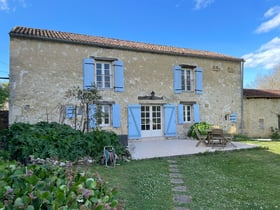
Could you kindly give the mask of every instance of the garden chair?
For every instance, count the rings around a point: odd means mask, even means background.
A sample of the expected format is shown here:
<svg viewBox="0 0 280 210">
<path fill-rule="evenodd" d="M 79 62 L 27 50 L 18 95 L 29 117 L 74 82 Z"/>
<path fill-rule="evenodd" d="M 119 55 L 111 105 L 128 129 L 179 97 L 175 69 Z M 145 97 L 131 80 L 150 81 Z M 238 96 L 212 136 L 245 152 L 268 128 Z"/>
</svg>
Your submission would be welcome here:
<svg viewBox="0 0 280 210">
<path fill-rule="evenodd" d="M 225 137 L 226 145 L 230 144 L 234 147 L 238 147 L 233 143 L 232 144 L 233 135 L 229 133 L 230 134 L 225 134 L 224 137 Z"/>
<path fill-rule="evenodd" d="M 220 146 L 225 146 L 226 144 L 226 140 L 224 136 L 223 130 L 222 129 L 214 128 L 216 129 L 213 129 L 212 128 L 210 141 L 212 145 L 213 147 L 215 143 L 217 145 Z"/>
<path fill-rule="evenodd" d="M 115 167 L 116 162 L 116 158 L 115 151 L 114 147 L 110 146 L 104 146 L 104 153 L 103 151 L 104 160 L 106 167 L 109 165 L 111 165 Z"/>
<path fill-rule="evenodd" d="M 197 148 L 201 142 L 202 143 L 207 144 L 206 140 L 207 142 L 207 135 L 201 135 L 197 128 L 194 128 L 194 130 L 199 141 L 196 145 Z"/>
</svg>

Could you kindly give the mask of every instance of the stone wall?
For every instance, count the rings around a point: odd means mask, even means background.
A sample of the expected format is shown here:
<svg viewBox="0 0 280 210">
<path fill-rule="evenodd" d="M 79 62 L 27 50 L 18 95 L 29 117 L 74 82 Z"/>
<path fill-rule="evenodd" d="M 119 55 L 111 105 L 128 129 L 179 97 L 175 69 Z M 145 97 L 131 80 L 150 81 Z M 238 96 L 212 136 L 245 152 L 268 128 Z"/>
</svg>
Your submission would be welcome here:
<svg viewBox="0 0 280 210">
<path fill-rule="evenodd" d="M 251 98 L 249 99 L 244 99 L 244 128 L 246 132 L 245 134 L 251 137 L 258 138 L 269 138 L 272 133 L 271 131 L 271 127 L 274 128 L 279 128 L 279 124 L 280 110 L 279 111 L 280 103 L 280 99 L 273 99 L 259 98 L 255 99 Z"/>
<path fill-rule="evenodd" d="M 117 129 L 109 128 L 114 130 L 118 134 L 127 134 L 127 108 L 128 104 L 139 104 L 138 96 L 150 95 L 153 90 L 157 96 L 163 96 L 161 103 L 179 104 L 182 101 L 195 101 L 200 104 L 200 115 L 201 120 L 222 127 L 227 130 L 234 125 L 239 133 L 241 118 L 241 101 L 242 97 L 241 84 L 241 67 L 240 62 L 229 61 L 197 57 L 176 56 L 153 53 L 131 51 L 127 50 L 99 48 L 92 46 L 56 42 L 32 40 L 23 38 L 11 38 L 10 45 L 10 86 L 11 90 L 10 99 L 10 114 L 9 123 L 18 122 L 24 122 L 35 123 L 39 121 L 60 121 L 60 109 L 61 105 L 69 103 L 65 98 L 65 91 L 75 86 L 83 87 L 83 58 L 87 58 L 91 56 L 117 58 L 124 62 L 125 87 L 125 92 L 117 92 L 104 90 L 100 92 L 104 100 L 113 101 L 121 105 L 121 118 L 122 116 L 121 128 Z M 174 94 L 173 87 L 173 65 L 186 64 L 198 66 L 203 68 L 203 95 L 198 95 L 193 92 L 191 93 Z M 237 113 L 237 123 L 233 125 L 227 120 L 225 120 L 225 115 L 231 113 Z M 192 124 L 177 125 L 178 135 L 183 135 Z"/>
</svg>

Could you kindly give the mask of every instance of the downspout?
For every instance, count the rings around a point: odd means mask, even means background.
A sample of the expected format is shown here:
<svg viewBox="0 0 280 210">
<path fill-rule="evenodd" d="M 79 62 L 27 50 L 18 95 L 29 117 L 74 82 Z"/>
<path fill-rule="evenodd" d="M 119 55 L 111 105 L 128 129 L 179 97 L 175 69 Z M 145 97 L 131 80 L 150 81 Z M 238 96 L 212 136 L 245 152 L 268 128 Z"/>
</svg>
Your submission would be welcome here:
<svg viewBox="0 0 280 210">
<path fill-rule="evenodd" d="M 241 122 L 240 126 L 241 134 L 244 134 L 244 115 L 243 111 L 244 113 L 243 97 L 243 84 L 244 80 L 243 82 L 244 78 L 244 64 L 245 60 L 242 60 L 241 63 Z"/>
</svg>

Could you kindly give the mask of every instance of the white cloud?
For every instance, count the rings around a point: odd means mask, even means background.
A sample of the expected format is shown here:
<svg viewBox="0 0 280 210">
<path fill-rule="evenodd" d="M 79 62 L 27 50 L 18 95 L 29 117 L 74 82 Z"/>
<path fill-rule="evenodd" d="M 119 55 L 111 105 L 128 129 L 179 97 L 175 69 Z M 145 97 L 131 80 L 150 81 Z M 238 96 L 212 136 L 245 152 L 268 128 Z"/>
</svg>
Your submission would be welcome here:
<svg viewBox="0 0 280 210">
<path fill-rule="evenodd" d="M 195 0 L 195 9 L 197 10 L 205 8 L 214 2 L 214 0 Z"/>
<path fill-rule="evenodd" d="M 5 10 L 9 10 L 9 9 L 8 5 L 7 0 L 0 0 L 0 9 L 1 11 Z"/>
<path fill-rule="evenodd" d="M 245 55 L 242 57 L 246 60 L 245 65 L 247 67 L 260 67 L 266 69 L 273 69 L 280 65 L 280 37 L 275 37 L 270 41 L 261 46 L 257 51 Z"/>
<path fill-rule="evenodd" d="M 275 28 L 280 27 L 280 6 L 275 6 L 266 11 L 266 13 L 264 15 L 265 18 L 268 19 L 268 20 L 264 22 L 257 28 L 256 33 L 259 33 L 268 32 Z"/>
</svg>

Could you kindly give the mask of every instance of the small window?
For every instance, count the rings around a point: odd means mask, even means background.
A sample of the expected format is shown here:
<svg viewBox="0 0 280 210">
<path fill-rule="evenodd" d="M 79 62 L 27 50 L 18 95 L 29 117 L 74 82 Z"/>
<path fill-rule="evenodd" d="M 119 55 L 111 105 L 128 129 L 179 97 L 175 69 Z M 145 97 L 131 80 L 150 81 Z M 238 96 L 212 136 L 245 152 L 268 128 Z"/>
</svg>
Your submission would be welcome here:
<svg viewBox="0 0 280 210">
<path fill-rule="evenodd" d="M 184 122 L 190 123 L 191 121 L 192 123 L 193 116 L 193 112 L 192 105 L 184 105 L 183 108 L 183 118 Z"/>
<path fill-rule="evenodd" d="M 193 89 L 193 70 L 189 68 L 182 68 L 181 71 L 181 83 L 182 91 L 192 91 Z"/>
<path fill-rule="evenodd" d="M 110 126 L 111 122 L 111 105 L 98 105 L 98 109 L 99 108 L 101 113 L 100 116 L 97 116 L 97 121 L 100 126 Z"/>
<path fill-rule="evenodd" d="M 260 129 L 264 129 L 264 119 L 259 119 L 259 127 Z"/>
<path fill-rule="evenodd" d="M 225 122 L 226 121 L 230 121 L 230 114 L 226 114 L 224 117 Z"/>
</svg>

